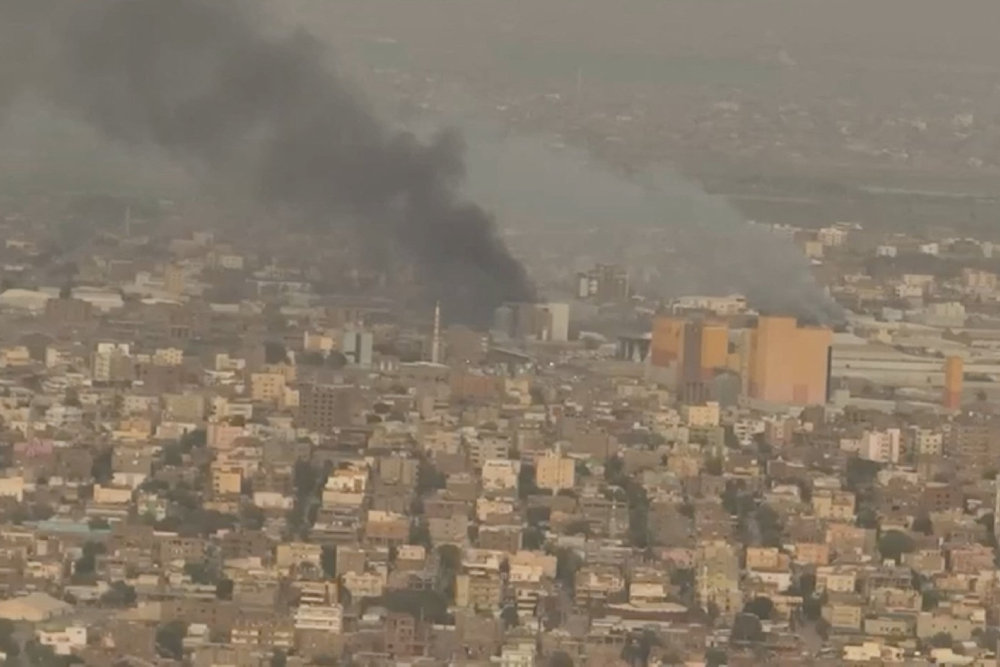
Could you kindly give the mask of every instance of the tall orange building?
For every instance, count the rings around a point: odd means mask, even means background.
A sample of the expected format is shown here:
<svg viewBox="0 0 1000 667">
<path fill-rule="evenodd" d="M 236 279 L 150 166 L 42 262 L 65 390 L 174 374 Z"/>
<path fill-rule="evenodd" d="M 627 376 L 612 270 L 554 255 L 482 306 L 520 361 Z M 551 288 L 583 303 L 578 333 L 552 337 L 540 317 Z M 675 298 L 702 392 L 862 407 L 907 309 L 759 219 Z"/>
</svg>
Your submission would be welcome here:
<svg viewBox="0 0 1000 667">
<path fill-rule="evenodd" d="M 654 319 L 650 353 L 650 361 L 654 366 L 667 367 L 677 362 L 680 358 L 682 353 L 684 337 L 685 322 L 684 318 L 661 316 Z"/>
<path fill-rule="evenodd" d="M 962 357 L 950 356 L 945 360 L 944 375 L 943 405 L 946 409 L 953 410 L 958 410 L 961 406 L 961 399 L 963 387 L 964 369 L 964 363 Z"/>
<path fill-rule="evenodd" d="M 691 320 L 679 317 L 662 316 L 654 320 L 650 358 L 652 365 L 672 369 L 676 389 L 685 402 L 701 402 L 708 399 L 708 384 L 718 370 L 727 367 L 729 344 L 727 323 L 700 319 Z"/>
<path fill-rule="evenodd" d="M 767 317 L 763 316 L 758 319 L 757 328 L 751 332 L 748 365 L 748 392 L 751 398 L 778 404 L 807 405 L 823 404 L 827 401 L 829 372 L 829 357 L 832 340 L 832 330 L 819 327 L 799 327 L 794 317 Z"/>
</svg>

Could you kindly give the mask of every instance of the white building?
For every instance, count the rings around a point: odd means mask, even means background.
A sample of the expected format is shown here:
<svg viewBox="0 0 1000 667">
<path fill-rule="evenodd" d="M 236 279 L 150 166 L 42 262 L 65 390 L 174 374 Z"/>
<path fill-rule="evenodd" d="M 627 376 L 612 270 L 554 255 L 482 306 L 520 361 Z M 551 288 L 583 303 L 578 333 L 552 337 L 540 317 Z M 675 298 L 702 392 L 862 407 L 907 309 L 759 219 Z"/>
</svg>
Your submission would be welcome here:
<svg viewBox="0 0 1000 667">
<path fill-rule="evenodd" d="M 548 340 L 556 342 L 566 342 L 569 338 L 569 304 L 565 303 L 547 303 L 539 307 L 548 314 L 549 322 Z"/>
<path fill-rule="evenodd" d="M 940 252 L 940 248 L 939 244 L 935 242 L 923 244 L 919 245 L 919 252 L 926 255 L 937 256 Z"/>
<path fill-rule="evenodd" d="M 122 343 L 102 342 L 97 344 L 95 354 L 93 360 L 93 381 L 106 382 L 111 379 L 112 371 L 113 366 L 116 360 L 127 358 L 130 356 L 130 345 L 126 343 Z"/>
<path fill-rule="evenodd" d="M 343 627 L 343 610 L 340 604 L 333 604 L 329 605 L 302 605 L 297 608 L 294 615 L 294 622 L 296 630 L 317 630 L 337 634 L 341 634 Z"/>
<path fill-rule="evenodd" d="M 876 249 L 876 257 L 884 257 L 893 258 L 898 255 L 898 250 L 896 246 L 890 245 L 879 245 Z"/>
<path fill-rule="evenodd" d="M 726 315 L 736 315 L 747 311 L 747 305 L 746 296 L 739 294 L 724 296 L 683 296 L 674 301 L 673 310 L 705 310 L 721 316 Z"/>
<path fill-rule="evenodd" d="M 901 449 L 901 430 L 893 428 L 882 431 L 865 431 L 860 440 L 859 447 L 859 458 L 881 463 L 898 463 Z"/>
<path fill-rule="evenodd" d="M 342 340 L 341 351 L 350 363 L 364 368 L 371 367 L 373 358 L 373 334 L 369 332 L 354 330 L 349 330 L 344 332 Z"/>
<path fill-rule="evenodd" d="M 817 238 L 825 247 L 835 247 L 844 245 L 848 235 L 848 231 L 842 227 L 839 226 L 823 227 L 817 233 Z"/>
<path fill-rule="evenodd" d="M 57 655 L 66 656 L 70 655 L 76 650 L 87 646 L 87 627 L 82 625 L 72 625 L 63 629 L 50 631 L 41 629 L 36 632 L 36 637 L 40 644 L 51 647 Z"/>
</svg>

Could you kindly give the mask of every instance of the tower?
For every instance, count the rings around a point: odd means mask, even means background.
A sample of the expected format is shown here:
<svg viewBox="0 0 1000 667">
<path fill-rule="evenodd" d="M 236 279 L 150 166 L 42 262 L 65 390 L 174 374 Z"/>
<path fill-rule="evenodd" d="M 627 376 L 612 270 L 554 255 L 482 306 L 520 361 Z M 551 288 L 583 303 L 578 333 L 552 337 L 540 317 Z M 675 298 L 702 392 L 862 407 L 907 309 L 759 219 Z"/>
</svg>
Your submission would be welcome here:
<svg viewBox="0 0 1000 667">
<path fill-rule="evenodd" d="M 951 356 L 946 359 L 944 369 L 944 377 L 943 406 L 949 410 L 958 410 L 961 406 L 961 398 L 963 387 L 964 363 L 962 358 L 957 356 Z"/>
<path fill-rule="evenodd" d="M 440 362 L 440 345 L 441 341 L 440 336 L 440 302 L 438 301 L 435 305 L 433 331 L 431 345 L 431 362 L 436 364 Z"/>
</svg>

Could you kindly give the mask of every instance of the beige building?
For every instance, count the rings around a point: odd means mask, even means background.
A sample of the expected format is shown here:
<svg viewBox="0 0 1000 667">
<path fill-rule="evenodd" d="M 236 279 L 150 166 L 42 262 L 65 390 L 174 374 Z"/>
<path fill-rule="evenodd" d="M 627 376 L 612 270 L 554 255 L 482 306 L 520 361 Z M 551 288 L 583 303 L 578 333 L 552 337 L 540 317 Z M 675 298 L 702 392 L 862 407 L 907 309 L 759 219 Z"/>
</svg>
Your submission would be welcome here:
<svg viewBox="0 0 1000 667">
<path fill-rule="evenodd" d="M 547 452 L 536 461 L 536 485 L 540 488 L 555 491 L 562 489 L 572 489 L 575 485 L 575 461 L 568 457 L 563 457 L 560 451 Z"/>
<path fill-rule="evenodd" d="M 496 574 L 461 574 L 456 576 L 455 583 L 455 604 L 460 607 L 468 607 L 476 609 L 491 610 L 499 607 L 502 600 L 502 587 L 500 577 Z"/>
<path fill-rule="evenodd" d="M 830 560 L 830 545 L 825 543 L 799 542 L 794 545 L 795 562 L 799 564 L 804 564 L 817 566 L 823 566 L 828 564 Z"/>
<path fill-rule="evenodd" d="M 485 491 L 500 491 L 510 489 L 516 490 L 518 486 L 518 477 L 520 469 L 520 462 L 507 459 L 490 459 L 483 463 L 481 471 L 482 486 Z"/>
<path fill-rule="evenodd" d="M 851 595 L 849 599 L 831 599 L 823 608 L 821 614 L 823 619 L 827 621 L 834 630 L 860 630 L 863 618 L 863 605 Z"/>
<path fill-rule="evenodd" d="M 251 397 L 253 401 L 262 402 L 278 403 L 283 400 L 286 387 L 286 379 L 284 375 L 280 373 L 251 373 Z"/>
<path fill-rule="evenodd" d="M 242 469 L 238 467 L 234 467 L 225 465 L 221 466 L 213 465 L 212 470 L 212 487 L 214 496 L 239 495 L 242 489 Z"/>
<path fill-rule="evenodd" d="M 178 348 L 161 348 L 156 350 L 152 356 L 152 362 L 157 365 L 166 366 L 178 366 L 182 365 L 184 357 L 183 350 Z"/>
<path fill-rule="evenodd" d="M 275 563 L 278 568 L 285 569 L 304 563 L 310 563 L 318 568 L 321 566 L 322 548 L 319 544 L 296 542 L 290 542 L 277 545 L 275 556 Z"/>
<path fill-rule="evenodd" d="M 851 491 L 821 489 L 814 492 L 812 498 L 813 513 L 819 518 L 841 521 L 853 521 L 855 514 L 855 496 Z"/>
<path fill-rule="evenodd" d="M 856 586 L 857 576 L 856 571 L 852 568 L 839 568 L 832 566 L 823 566 L 816 569 L 816 592 L 845 593 L 849 593 L 854 592 Z"/>
<path fill-rule="evenodd" d="M 685 424 L 693 428 L 718 426 L 720 422 L 720 405 L 716 402 L 709 402 L 702 405 L 687 405 L 682 408 L 683 416 Z"/>
</svg>

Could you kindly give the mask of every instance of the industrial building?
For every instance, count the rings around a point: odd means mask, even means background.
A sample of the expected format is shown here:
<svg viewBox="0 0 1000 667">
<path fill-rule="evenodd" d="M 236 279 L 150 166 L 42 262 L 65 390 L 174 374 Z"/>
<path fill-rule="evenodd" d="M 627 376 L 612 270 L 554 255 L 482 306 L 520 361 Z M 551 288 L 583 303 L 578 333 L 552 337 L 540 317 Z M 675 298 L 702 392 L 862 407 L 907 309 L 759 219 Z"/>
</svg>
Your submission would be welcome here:
<svg viewBox="0 0 1000 667">
<path fill-rule="evenodd" d="M 750 334 L 748 365 L 749 375 L 747 384 L 749 397 L 768 403 L 798 405 L 826 404 L 829 388 L 830 351 L 832 340 L 832 330 L 821 327 L 801 327 L 793 317 L 761 316 Z"/>
</svg>

